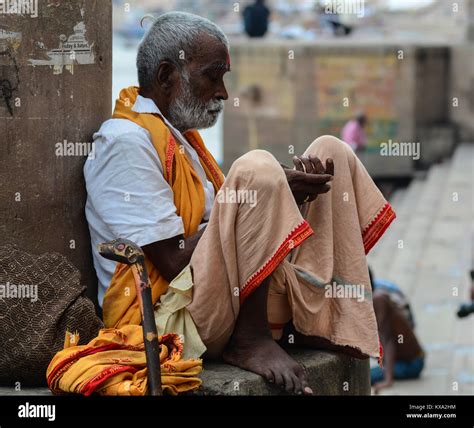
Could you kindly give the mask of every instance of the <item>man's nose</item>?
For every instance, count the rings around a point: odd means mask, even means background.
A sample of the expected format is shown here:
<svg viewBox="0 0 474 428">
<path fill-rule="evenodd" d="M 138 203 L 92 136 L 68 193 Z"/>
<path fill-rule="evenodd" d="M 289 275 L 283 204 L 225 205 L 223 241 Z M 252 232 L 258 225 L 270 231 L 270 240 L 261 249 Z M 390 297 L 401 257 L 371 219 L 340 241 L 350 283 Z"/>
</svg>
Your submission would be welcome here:
<svg viewBox="0 0 474 428">
<path fill-rule="evenodd" d="M 225 87 L 224 83 L 222 83 L 219 87 L 216 93 L 215 92 L 215 97 L 219 100 L 224 100 L 224 101 L 228 99 L 228 93 Z"/>
</svg>

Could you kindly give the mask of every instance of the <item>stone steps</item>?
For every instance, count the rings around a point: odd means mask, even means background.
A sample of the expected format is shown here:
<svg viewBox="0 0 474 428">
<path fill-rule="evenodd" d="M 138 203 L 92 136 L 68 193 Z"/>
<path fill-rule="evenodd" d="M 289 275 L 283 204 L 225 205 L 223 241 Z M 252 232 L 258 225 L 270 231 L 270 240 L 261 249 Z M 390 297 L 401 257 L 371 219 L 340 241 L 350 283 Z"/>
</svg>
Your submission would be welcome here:
<svg viewBox="0 0 474 428">
<path fill-rule="evenodd" d="M 407 223 L 400 234 L 397 240 L 397 244 L 401 239 L 403 246 L 395 250 L 390 257 L 390 264 L 385 274 L 386 278 L 399 284 L 401 288 L 407 291 L 413 287 L 413 280 L 416 274 L 418 267 L 418 263 L 425 249 L 426 242 L 431 232 L 436 212 L 440 203 L 441 195 L 440 190 L 446 186 L 446 182 L 449 171 L 449 164 L 434 165 L 423 187 L 423 190 L 411 210 L 403 214 L 408 217 Z"/>
<path fill-rule="evenodd" d="M 398 252 L 398 241 L 404 238 L 406 229 L 410 221 L 413 208 L 419 203 L 424 186 L 424 180 L 414 179 L 407 190 L 403 190 L 404 194 L 398 204 L 394 204 L 393 207 L 396 213 L 397 217 L 376 245 L 371 251 L 368 256 L 368 261 L 376 276 L 388 272 L 393 261 L 391 257 Z"/>
<path fill-rule="evenodd" d="M 474 394 L 474 317 L 461 320 L 456 317 L 455 313 L 460 303 L 468 299 L 470 282 L 468 273 L 472 266 L 472 241 L 474 213 L 473 196 L 474 146 L 463 145 L 458 148 L 453 157 L 447 184 L 441 193 L 440 203 L 436 212 L 431 233 L 426 242 L 423 260 L 419 260 L 419 267 L 416 274 L 417 287 L 413 288 L 412 299 L 414 307 L 419 313 L 419 332 L 421 339 L 432 356 L 427 367 L 427 374 L 434 373 L 444 378 L 444 382 L 447 386 L 446 394 Z M 446 346 L 445 352 L 440 354 L 438 350 Z M 456 297 L 453 292 L 456 286 L 458 292 Z"/>
<path fill-rule="evenodd" d="M 384 256 L 377 254 L 375 263 L 386 270 L 375 271 L 376 277 L 392 280 L 406 292 L 414 311 L 417 335 L 427 354 L 425 368 L 421 379 L 410 381 L 399 381 L 383 394 L 445 394 L 449 395 L 474 394 L 474 316 L 461 320 L 456 317 L 456 311 L 459 304 L 468 299 L 470 283 L 468 272 L 472 268 L 474 211 L 473 196 L 474 172 L 474 145 L 459 145 L 450 161 L 432 167 L 426 179 L 421 181 L 414 180 L 407 190 L 393 226 L 392 235 L 386 234 L 393 242 L 393 246 L 383 245 Z M 396 248 L 397 239 L 404 239 L 403 251 Z M 459 295 L 452 295 L 456 286 Z"/>
</svg>

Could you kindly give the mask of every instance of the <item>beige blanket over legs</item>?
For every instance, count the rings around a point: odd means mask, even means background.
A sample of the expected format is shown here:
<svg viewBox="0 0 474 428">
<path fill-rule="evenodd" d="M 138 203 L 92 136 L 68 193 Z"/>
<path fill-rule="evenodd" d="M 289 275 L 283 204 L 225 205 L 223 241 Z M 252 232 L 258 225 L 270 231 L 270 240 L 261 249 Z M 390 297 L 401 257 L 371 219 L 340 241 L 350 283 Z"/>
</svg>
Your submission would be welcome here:
<svg viewBox="0 0 474 428">
<path fill-rule="evenodd" d="M 220 356 L 233 331 L 240 307 L 265 278 L 271 277 L 268 301 L 268 316 L 270 325 L 277 329 L 291 320 L 298 331 L 306 335 L 322 337 L 337 345 L 350 346 L 369 356 L 380 357 L 380 348 L 368 274 L 366 255 L 396 216 L 350 147 L 335 137 L 325 136 L 313 141 L 305 154 L 315 154 L 324 162 L 329 157 L 334 160 L 335 174 L 331 190 L 303 208 L 304 218 L 295 202 L 282 167 L 270 153 L 260 150 L 251 151 L 235 161 L 214 203 L 209 223 L 191 259 L 194 287 L 193 300 L 187 307 L 210 357 Z"/>
</svg>

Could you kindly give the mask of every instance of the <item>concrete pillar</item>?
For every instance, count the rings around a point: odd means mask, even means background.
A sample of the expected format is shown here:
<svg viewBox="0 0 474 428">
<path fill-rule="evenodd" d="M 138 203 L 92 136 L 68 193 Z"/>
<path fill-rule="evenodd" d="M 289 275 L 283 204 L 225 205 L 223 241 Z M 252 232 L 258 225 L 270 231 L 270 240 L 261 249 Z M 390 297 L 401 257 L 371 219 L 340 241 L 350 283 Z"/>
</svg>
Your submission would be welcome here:
<svg viewBox="0 0 474 428">
<path fill-rule="evenodd" d="M 95 297 L 97 284 L 91 256 L 90 241 L 84 210 L 86 195 L 82 170 L 85 159 L 91 148 L 92 135 L 111 114 L 112 20 L 112 0 L 70 0 L 66 1 L 38 0 L 16 2 L 10 1 L 0 5 L 0 243 L 11 241 L 25 251 L 36 253 L 60 252 L 80 270 L 82 283 L 88 287 L 88 295 Z M 13 6 L 23 3 L 19 9 Z"/>
</svg>

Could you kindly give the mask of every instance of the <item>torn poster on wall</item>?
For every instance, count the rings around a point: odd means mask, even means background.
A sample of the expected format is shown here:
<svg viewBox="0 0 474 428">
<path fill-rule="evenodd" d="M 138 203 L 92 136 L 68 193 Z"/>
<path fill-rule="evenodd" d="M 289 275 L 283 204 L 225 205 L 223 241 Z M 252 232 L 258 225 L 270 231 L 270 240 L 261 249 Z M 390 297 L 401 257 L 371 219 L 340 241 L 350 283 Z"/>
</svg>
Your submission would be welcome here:
<svg viewBox="0 0 474 428">
<path fill-rule="evenodd" d="M 13 52 L 17 50 L 21 43 L 22 37 L 22 33 L 18 32 L 10 31 L 9 29 L 0 27 L 0 53 L 8 50 Z M 2 63 L 0 60 L 0 66 Z M 9 64 L 4 64 L 7 65 Z"/>
<path fill-rule="evenodd" d="M 31 66 L 53 66 L 53 74 L 61 74 L 64 67 L 73 74 L 75 65 L 95 64 L 95 58 L 93 50 L 94 43 L 90 44 L 85 37 L 86 29 L 84 22 L 80 22 L 74 26 L 74 33 L 68 37 L 65 34 L 60 36 L 59 47 L 51 50 L 46 53 L 49 59 L 28 59 Z"/>
</svg>

